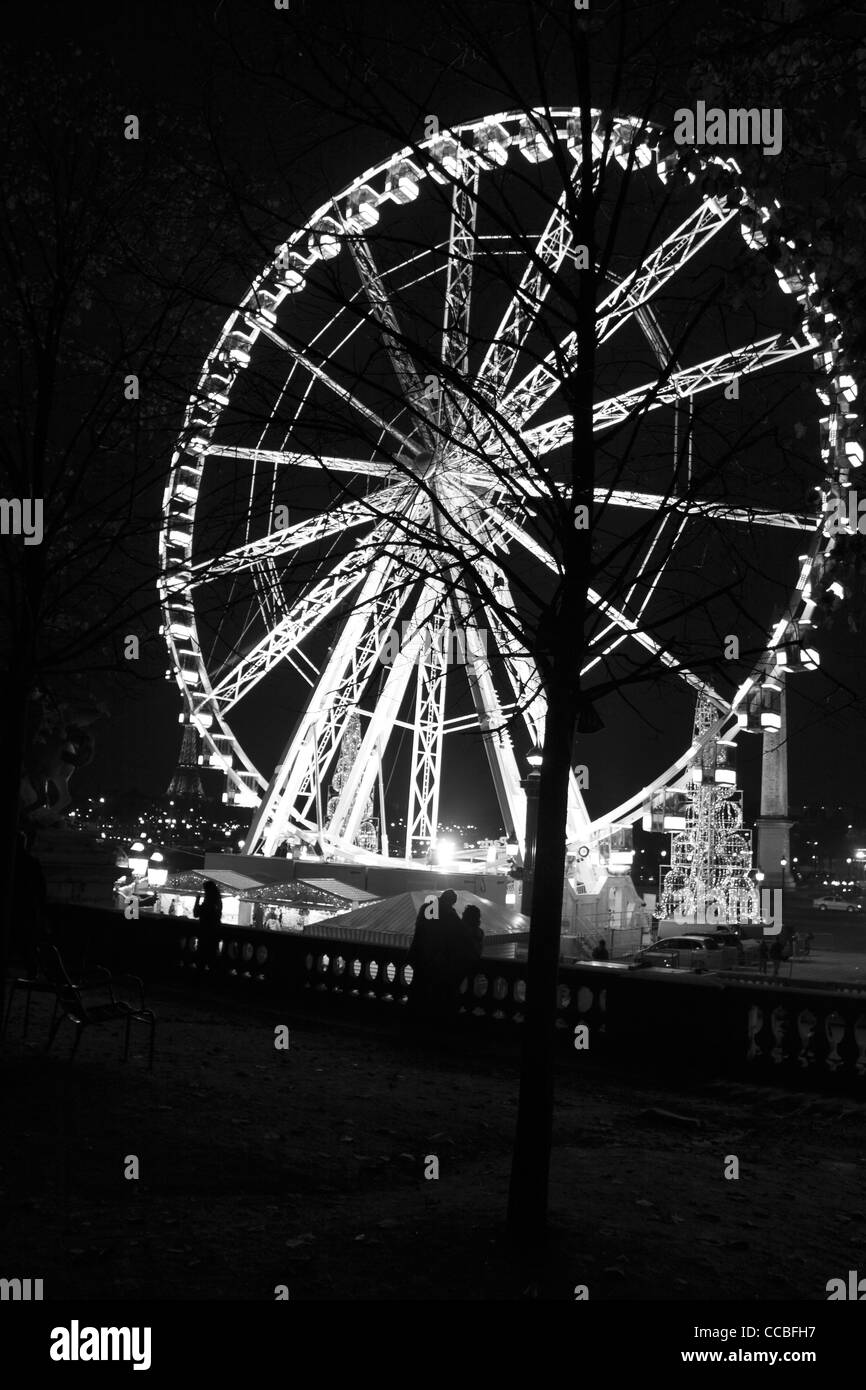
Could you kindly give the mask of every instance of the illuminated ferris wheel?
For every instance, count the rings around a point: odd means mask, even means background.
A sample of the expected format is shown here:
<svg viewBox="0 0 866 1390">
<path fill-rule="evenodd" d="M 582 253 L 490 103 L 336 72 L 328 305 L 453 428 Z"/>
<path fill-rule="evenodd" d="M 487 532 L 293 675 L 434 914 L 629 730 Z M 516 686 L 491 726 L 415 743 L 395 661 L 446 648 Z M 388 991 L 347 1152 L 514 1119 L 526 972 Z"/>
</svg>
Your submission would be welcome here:
<svg viewBox="0 0 866 1390">
<path fill-rule="evenodd" d="M 402 855 L 415 858 L 435 843 L 448 740 L 480 730 L 506 832 L 522 842 L 526 813 L 514 737 L 517 724 L 536 747 L 543 739 L 545 701 L 533 664 L 515 645 L 502 615 L 520 610 L 495 554 L 515 554 L 555 576 L 557 563 L 532 524 L 534 490 L 503 487 L 508 441 L 491 429 L 479 396 L 544 466 L 570 442 L 572 426 L 559 397 L 563 365 L 576 360 L 575 334 L 562 331 L 551 349 L 552 275 L 577 255 L 563 194 L 532 203 L 559 141 L 578 180 L 582 130 L 577 109 L 491 115 L 435 134 L 371 168 L 325 204 L 286 240 L 229 318 L 205 362 L 172 463 L 164 500 L 160 592 L 171 665 L 207 765 L 224 773 L 228 803 L 255 808 L 247 850 L 270 854 L 287 838 L 339 857 L 374 859 L 387 855 L 388 806 L 393 797 L 406 818 Z M 637 414 L 681 430 L 702 393 L 720 395 L 732 381 L 769 377 L 797 357 L 820 372 L 822 485 L 813 515 L 722 497 L 677 499 L 656 466 L 642 485 L 599 487 L 595 498 L 610 514 L 652 520 L 628 582 L 589 591 L 595 618 L 584 674 L 634 645 L 688 685 L 711 713 L 682 755 L 619 805 L 591 819 L 577 777 L 570 778 L 568 844 L 591 847 L 579 868 L 588 887 L 599 880 L 598 844 L 685 781 L 703 747 L 732 744 L 742 730 L 778 727 L 781 679 L 817 661 L 809 636 L 817 605 L 843 597 L 846 535 L 831 523 L 863 458 L 853 406 L 857 388 L 845 366 L 838 325 L 812 274 L 795 263 L 793 248 L 781 241 L 774 265 L 777 288 L 798 304 L 796 331 L 740 339 L 687 366 L 674 358 L 660 305 L 677 286 L 733 236 L 756 252 L 767 246 L 779 210 L 739 188 L 735 161 L 693 151 L 666 151 L 658 133 L 631 118 L 616 119 L 607 143 L 600 113 L 593 113 L 592 145 L 597 171 L 606 151 L 610 176 L 651 182 L 677 209 L 641 254 L 609 277 L 596 311 L 599 352 L 632 364 L 633 375 L 596 402 L 598 439 Z M 771 619 L 762 656 L 732 697 L 685 669 L 653 631 L 653 613 L 668 569 L 695 521 L 710 518 L 715 530 L 794 530 L 800 542 L 781 615 Z M 307 693 L 285 695 L 286 719 L 266 764 L 237 732 L 261 689 L 289 677 Z M 478 571 L 497 604 L 474 601 L 450 581 L 452 561 L 423 538 L 448 534 L 449 518 L 459 517 L 479 542 Z M 542 228 L 517 241 L 491 219 L 487 183 L 500 198 L 509 181 Z M 218 532 L 212 498 L 232 498 L 236 528 Z M 455 679 L 466 685 L 467 706 L 449 713 L 448 691 Z M 461 660 L 449 659 L 447 636 L 465 634 Z M 505 294 L 501 267 L 523 261 Z M 294 503 L 299 478 L 309 490 L 301 517 Z M 387 663 L 381 654 L 394 631 L 402 637 Z M 424 351 L 413 355 L 405 326 L 412 312 L 412 332 Z"/>
</svg>

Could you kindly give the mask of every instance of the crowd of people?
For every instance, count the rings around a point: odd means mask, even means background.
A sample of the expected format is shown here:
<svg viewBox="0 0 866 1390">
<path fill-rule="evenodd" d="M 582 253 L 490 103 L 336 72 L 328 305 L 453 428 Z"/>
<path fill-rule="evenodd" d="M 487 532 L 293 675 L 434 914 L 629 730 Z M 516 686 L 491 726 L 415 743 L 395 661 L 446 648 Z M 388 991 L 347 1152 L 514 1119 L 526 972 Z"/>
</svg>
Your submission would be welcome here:
<svg viewBox="0 0 866 1390">
<path fill-rule="evenodd" d="M 769 966 L 772 965 L 772 973 L 774 977 L 779 975 L 782 963 L 793 958 L 808 958 L 811 954 L 811 948 L 814 935 L 810 930 L 802 933 L 795 933 L 789 938 L 775 937 L 769 946 L 766 939 L 762 937 L 758 951 L 758 966 L 760 974 L 767 974 Z"/>
</svg>

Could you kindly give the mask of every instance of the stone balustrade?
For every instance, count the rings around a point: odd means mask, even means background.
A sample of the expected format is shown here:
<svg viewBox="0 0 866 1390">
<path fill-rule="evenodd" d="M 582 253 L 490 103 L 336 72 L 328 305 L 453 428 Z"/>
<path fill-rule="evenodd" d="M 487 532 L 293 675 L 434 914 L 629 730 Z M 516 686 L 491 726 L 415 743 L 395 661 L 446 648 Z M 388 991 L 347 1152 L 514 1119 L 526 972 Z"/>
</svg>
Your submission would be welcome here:
<svg viewBox="0 0 866 1390">
<path fill-rule="evenodd" d="M 866 993 L 849 987 L 811 987 L 759 977 L 634 972 L 619 964 L 583 963 L 560 966 L 556 1022 L 564 1056 L 602 1058 L 636 1070 L 656 1066 L 702 1075 L 722 1075 L 769 1084 L 800 1086 L 807 1089 L 862 1091 L 866 1086 Z M 64 904 L 56 906 L 56 936 L 64 954 L 72 963 L 85 959 L 142 975 L 152 984 L 173 978 L 242 992 L 246 1000 L 294 1001 L 361 1014 L 397 1017 L 406 1006 L 412 975 L 405 948 L 227 926 L 213 933 L 186 919 L 149 918 L 129 923 L 116 914 Z M 462 984 L 454 1026 L 517 1029 L 525 1018 L 526 966 L 522 961 L 483 958 Z M 576 1032 L 583 1024 L 587 1032 L 581 1040 Z"/>
</svg>

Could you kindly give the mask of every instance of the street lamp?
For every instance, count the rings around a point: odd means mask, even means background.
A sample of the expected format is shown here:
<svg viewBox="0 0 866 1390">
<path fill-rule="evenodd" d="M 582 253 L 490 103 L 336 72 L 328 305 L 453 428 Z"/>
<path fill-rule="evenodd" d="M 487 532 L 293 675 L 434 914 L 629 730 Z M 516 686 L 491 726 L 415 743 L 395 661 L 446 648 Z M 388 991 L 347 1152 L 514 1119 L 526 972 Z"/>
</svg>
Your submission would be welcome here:
<svg viewBox="0 0 866 1390">
<path fill-rule="evenodd" d="M 785 890 L 785 872 L 788 862 L 787 858 L 784 857 L 779 860 L 782 873 L 782 880 L 781 887 L 783 894 Z"/>
<path fill-rule="evenodd" d="M 148 865 L 148 858 L 146 849 L 142 841 L 138 840 L 131 845 L 128 855 L 128 866 L 135 880 L 146 876 Z"/>
<path fill-rule="evenodd" d="M 168 871 L 164 862 L 164 856 L 158 849 L 151 854 L 147 870 L 147 877 L 150 884 L 155 888 L 163 887 L 167 881 Z"/>
<path fill-rule="evenodd" d="M 525 915 L 531 915 L 534 885 L 534 871 L 538 823 L 538 805 L 541 775 L 540 770 L 543 760 L 541 752 L 536 748 L 526 756 L 530 770 L 526 777 L 521 780 L 521 787 L 526 795 L 526 825 L 521 912 Z"/>
</svg>

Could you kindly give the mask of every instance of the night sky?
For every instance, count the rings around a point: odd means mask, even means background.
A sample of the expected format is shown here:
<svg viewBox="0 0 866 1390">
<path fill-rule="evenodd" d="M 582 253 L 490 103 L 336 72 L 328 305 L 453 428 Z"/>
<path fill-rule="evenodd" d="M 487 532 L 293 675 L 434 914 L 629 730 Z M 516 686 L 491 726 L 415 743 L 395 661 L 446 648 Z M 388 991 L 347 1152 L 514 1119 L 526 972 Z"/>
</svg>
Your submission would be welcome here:
<svg viewBox="0 0 866 1390">
<path fill-rule="evenodd" d="M 124 6 L 91 3 L 77 7 L 29 5 L 20 13 L 22 51 L 37 43 L 63 55 L 73 42 L 83 67 L 105 75 L 115 93 L 129 92 L 127 109 L 139 111 L 145 125 L 151 112 L 177 123 L 178 139 L 188 122 L 191 144 L 199 138 L 203 111 L 221 128 L 227 149 L 246 163 L 251 176 L 294 210 L 314 207 L 390 150 L 388 145 L 345 119 L 322 118 L 313 138 L 309 104 L 299 95 L 294 116 L 272 99 L 267 83 L 255 83 L 233 62 L 233 44 L 247 57 L 260 53 L 262 69 L 268 69 L 269 49 L 291 44 L 286 17 L 264 2 L 247 5 L 221 0 L 216 4 Z M 825 799 L 859 802 L 866 764 L 862 705 L 857 698 L 863 678 L 863 640 L 843 619 L 821 637 L 822 673 L 799 676 L 789 683 L 790 803 Z M 150 794 L 162 793 L 171 775 L 179 742 L 179 696 L 175 682 L 162 681 L 158 638 L 150 634 L 149 679 L 117 691 L 107 674 L 103 693 L 113 717 L 100 725 L 97 757 L 73 784 L 80 794 L 133 785 Z M 692 698 L 664 687 L 642 687 L 623 698 L 608 697 L 602 710 L 606 728 L 583 745 L 594 772 L 587 801 L 594 815 L 650 780 L 688 743 Z M 435 53 L 441 43 L 420 6 L 365 5 L 363 23 L 373 61 L 381 65 L 398 50 L 379 41 L 386 29 L 397 44 L 411 32 L 417 52 L 411 62 L 423 74 L 423 50 Z M 441 819 L 475 822 L 492 832 L 498 820 L 494 797 L 482 776 L 483 760 L 476 739 L 462 738 L 454 763 L 464 772 L 462 790 L 440 805 Z M 262 695 L 248 734 L 263 764 L 277 755 L 301 696 L 286 685 L 278 694 Z M 471 72 L 452 72 L 436 99 L 443 123 L 496 108 L 489 94 L 479 90 Z M 750 817 L 756 812 L 759 739 L 740 739 L 740 779 Z M 514 63 L 520 44 L 503 17 L 510 7 L 500 6 L 505 64 Z M 794 584 L 796 542 L 791 553 L 772 557 Z M 551 80 L 567 100 L 567 66 Z M 312 0 L 291 0 L 294 12 L 308 14 Z M 331 21 L 342 7 L 313 7 Z M 251 248 L 248 273 L 260 265 Z M 305 86 L 315 88 L 315 74 L 305 73 Z M 202 360 L 213 342 L 201 341 Z M 755 593 L 756 615 L 765 596 Z"/>
</svg>

